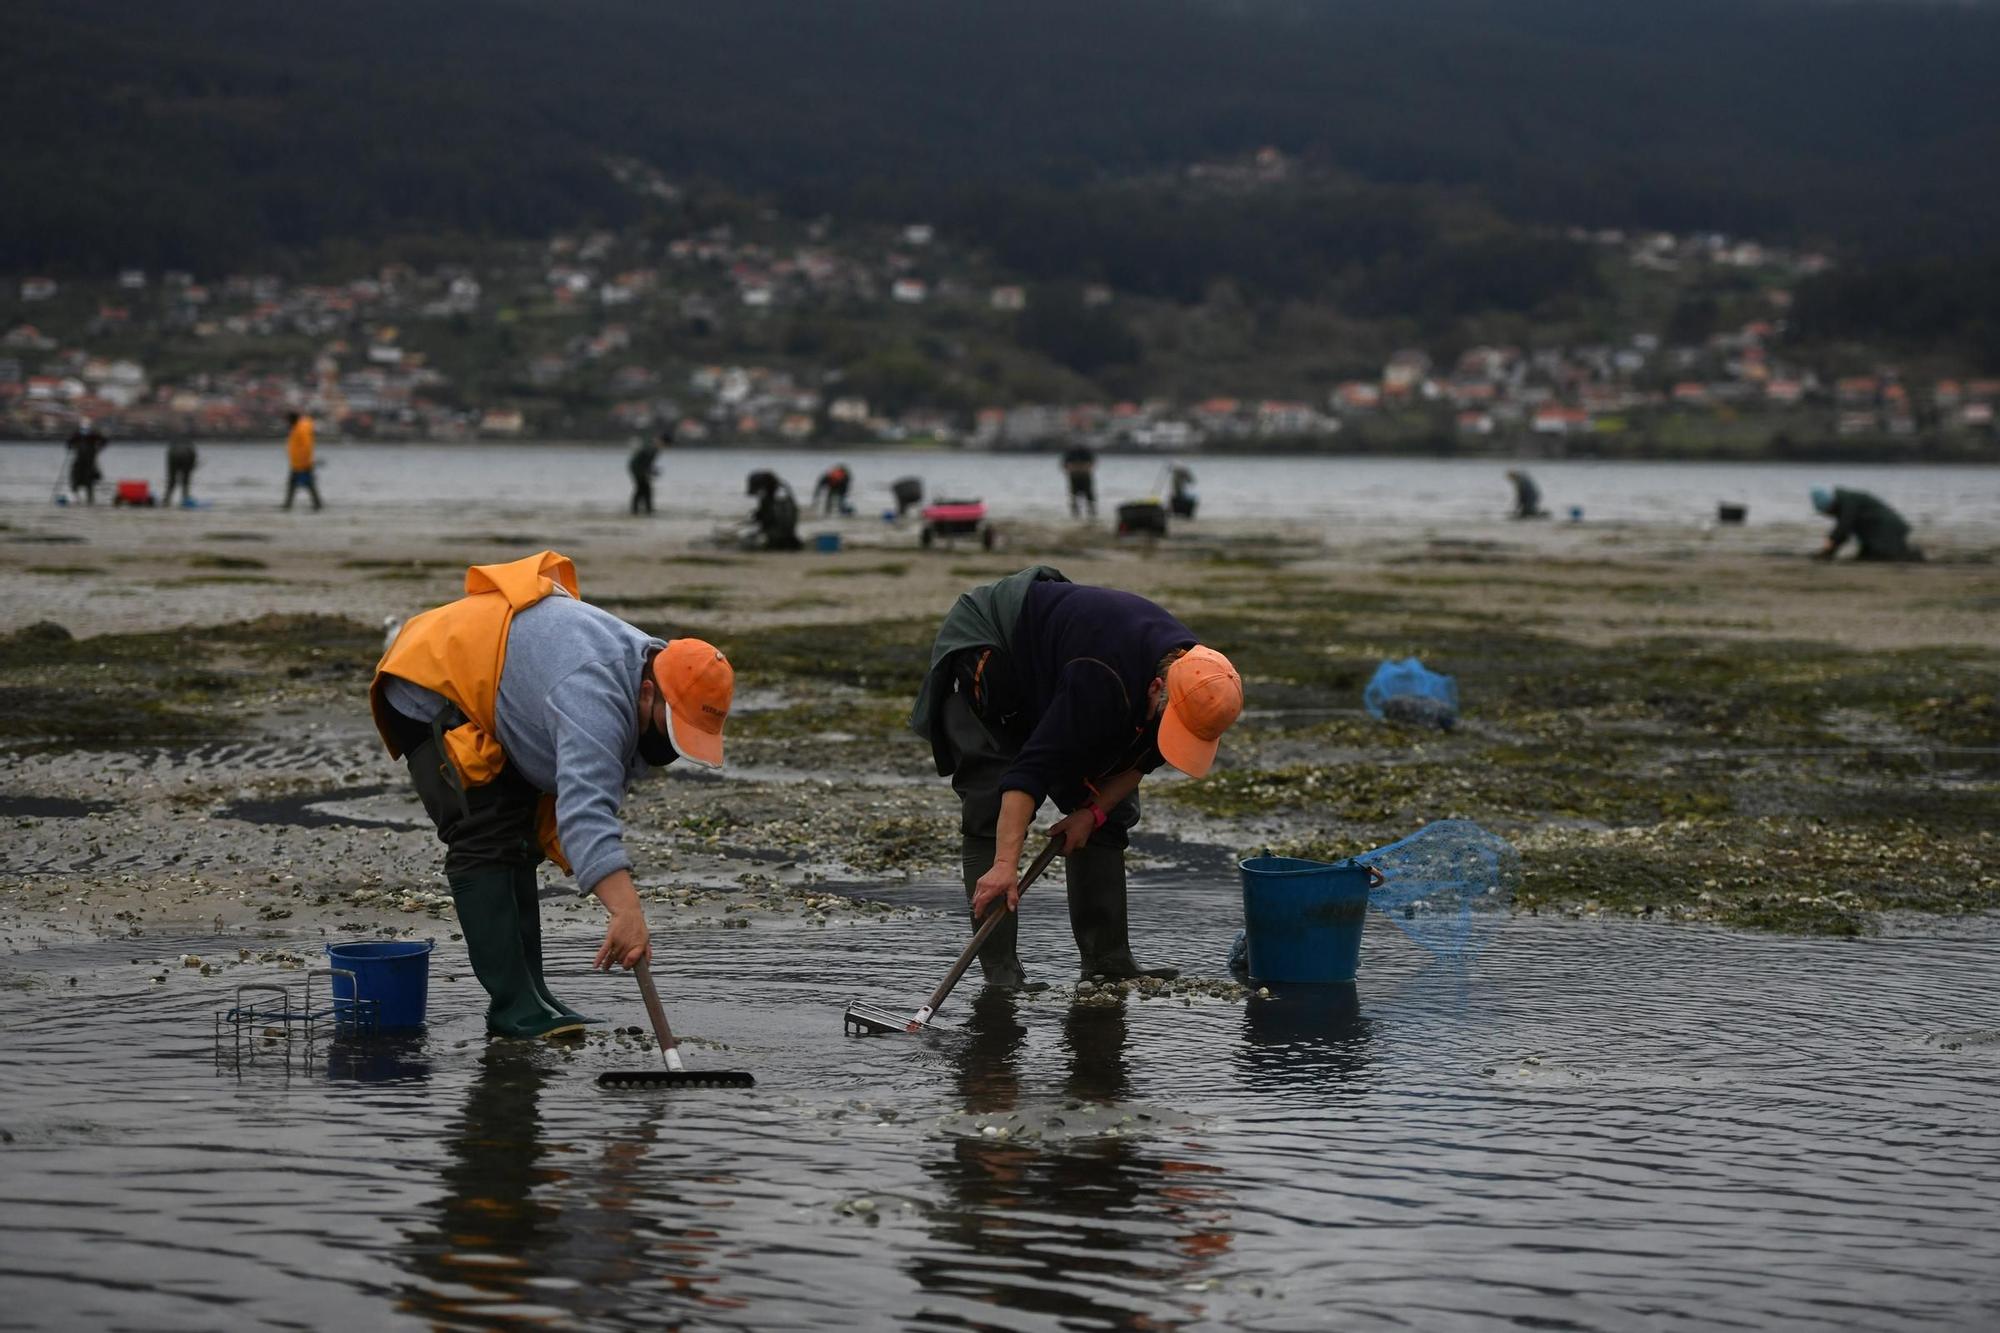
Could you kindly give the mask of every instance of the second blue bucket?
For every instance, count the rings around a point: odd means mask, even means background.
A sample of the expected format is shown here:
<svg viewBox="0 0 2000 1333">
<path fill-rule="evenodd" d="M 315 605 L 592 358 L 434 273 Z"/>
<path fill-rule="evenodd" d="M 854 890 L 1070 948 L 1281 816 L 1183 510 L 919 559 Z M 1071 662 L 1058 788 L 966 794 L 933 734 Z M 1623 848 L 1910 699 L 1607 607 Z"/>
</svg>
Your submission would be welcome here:
<svg viewBox="0 0 2000 1333">
<path fill-rule="evenodd" d="M 332 995 L 336 1002 L 359 999 L 377 1002 L 376 1022 L 381 1029 L 414 1028 L 424 1026 L 427 1006 L 428 959 L 433 945 L 424 941 L 371 941 L 325 946 L 331 967 L 353 972 L 353 981 L 337 976 L 331 980 Z"/>
<path fill-rule="evenodd" d="M 1352 862 L 1325 863 L 1294 857 L 1258 856 L 1240 862 L 1250 976 L 1259 982 L 1304 983 L 1352 982 L 1356 975 L 1372 876 L 1369 868 Z"/>
</svg>

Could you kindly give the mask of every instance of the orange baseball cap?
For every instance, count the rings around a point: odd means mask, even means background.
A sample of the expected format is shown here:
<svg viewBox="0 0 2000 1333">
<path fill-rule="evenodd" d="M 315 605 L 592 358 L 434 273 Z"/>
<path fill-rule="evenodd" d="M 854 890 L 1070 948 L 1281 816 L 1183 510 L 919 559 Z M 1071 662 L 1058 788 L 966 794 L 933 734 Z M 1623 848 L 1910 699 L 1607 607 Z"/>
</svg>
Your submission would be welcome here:
<svg viewBox="0 0 2000 1333">
<path fill-rule="evenodd" d="M 684 638 L 671 641 L 653 659 L 653 677 L 668 706 L 668 738 L 679 755 L 703 766 L 717 769 L 723 765 L 722 733 L 732 701 L 734 672 L 724 654 L 709 643 L 698 639 Z"/>
<path fill-rule="evenodd" d="M 1193 777 L 1203 777 L 1212 765 L 1223 733 L 1238 719 L 1244 703 L 1240 675 L 1224 655 L 1199 644 L 1171 664 L 1166 675 L 1167 702 L 1159 723 L 1158 744 L 1161 755 L 1171 766 Z"/>
</svg>

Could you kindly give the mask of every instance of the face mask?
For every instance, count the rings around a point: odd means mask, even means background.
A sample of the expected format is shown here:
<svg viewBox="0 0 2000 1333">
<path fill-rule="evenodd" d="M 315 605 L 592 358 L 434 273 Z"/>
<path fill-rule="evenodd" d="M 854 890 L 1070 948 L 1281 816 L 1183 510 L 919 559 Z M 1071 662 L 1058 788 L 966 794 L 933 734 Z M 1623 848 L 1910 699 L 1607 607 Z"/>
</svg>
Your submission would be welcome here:
<svg viewBox="0 0 2000 1333">
<path fill-rule="evenodd" d="M 653 767 L 661 767 L 671 763 L 680 756 L 665 733 L 642 730 L 638 739 L 638 752 L 643 761 Z"/>
</svg>

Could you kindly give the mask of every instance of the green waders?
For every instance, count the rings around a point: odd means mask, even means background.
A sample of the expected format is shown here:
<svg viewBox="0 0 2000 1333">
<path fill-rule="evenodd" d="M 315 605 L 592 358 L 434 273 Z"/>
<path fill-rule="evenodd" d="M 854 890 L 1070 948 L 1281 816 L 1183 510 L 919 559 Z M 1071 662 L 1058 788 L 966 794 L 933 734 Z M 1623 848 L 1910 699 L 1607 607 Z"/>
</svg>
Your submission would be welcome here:
<svg viewBox="0 0 2000 1333">
<path fill-rule="evenodd" d="M 1080 977 L 1127 978 L 1146 975 L 1169 978 L 1178 974 L 1175 968 L 1142 969 L 1130 952 L 1125 854 L 1130 829 L 1140 817 L 1136 794 L 1109 812 L 1105 825 L 1065 863 L 1070 919 L 1080 955 Z M 975 716 L 961 694 L 953 694 L 943 705 L 942 721 L 957 762 L 951 780 L 961 800 L 962 870 L 968 902 L 980 877 L 991 867 L 995 852 L 1001 780 L 1019 747 L 997 739 Z M 981 949 L 979 960 L 988 986 L 1031 989 L 1017 955 L 1018 919 L 1010 913 Z"/>
<path fill-rule="evenodd" d="M 543 977 L 536 867 L 543 858 L 535 826 L 540 794 L 510 766 L 493 783 L 462 789 L 444 758 L 439 736 L 450 723 L 450 714 L 430 726 L 412 720 L 399 738 L 414 785 L 447 848 L 445 870 L 473 972 L 489 995 L 487 1026 L 490 1035 L 509 1037 L 566 1036 L 594 1022 L 553 998 Z"/>
<path fill-rule="evenodd" d="M 601 1024 L 604 1020 L 584 1016 L 551 994 L 544 977 L 539 906 L 539 889 L 535 866 L 515 866 L 514 871 L 514 893 L 523 951 L 528 962 L 530 975 L 536 994 L 546 1006 L 577 1022 L 588 1024 Z"/>
<path fill-rule="evenodd" d="M 1121 979 L 1146 976 L 1169 980 L 1179 974 L 1173 967 L 1142 968 L 1134 958 L 1129 945 L 1127 883 L 1124 846 L 1101 846 L 1093 840 L 1065 858 L 1069 915 L 1080 958 L 1082 977 Z"/>
<path fill-rule="evenodd" d="M 493 864 L 477 870 L 447 876 L 474 974 L 488 993 L 487 1026 L 488 1034 L 509 1037 L 561 1036 L 581 1030 L 584 1021 L 557 1008 L 544 998 L 547 989 L 539 983 L 538 959 L 532 963 L 524 942 L 535 915 L 523 916 L 515 889 L 515 880 L 524 867 Z"/>
</svg>

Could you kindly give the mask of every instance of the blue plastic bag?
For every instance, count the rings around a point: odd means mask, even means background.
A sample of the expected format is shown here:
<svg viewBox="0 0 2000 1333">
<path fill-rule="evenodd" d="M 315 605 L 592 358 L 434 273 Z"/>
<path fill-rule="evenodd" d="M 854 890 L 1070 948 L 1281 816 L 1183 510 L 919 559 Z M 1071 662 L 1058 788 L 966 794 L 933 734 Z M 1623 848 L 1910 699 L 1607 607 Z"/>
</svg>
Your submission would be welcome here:
<svg viewBox="0 0 2000 1333">
<path fill-rule="evenodd" d="M 1458 720 L 1459 700 L 1455 677 L 1430 671 L 1413 655 L 1400 661 L 1385 660 L 1379 666 L 1364 691 L 1363 702 L 1365 710 L 1376 719 L 1451 729 Z"/>
</svg>

